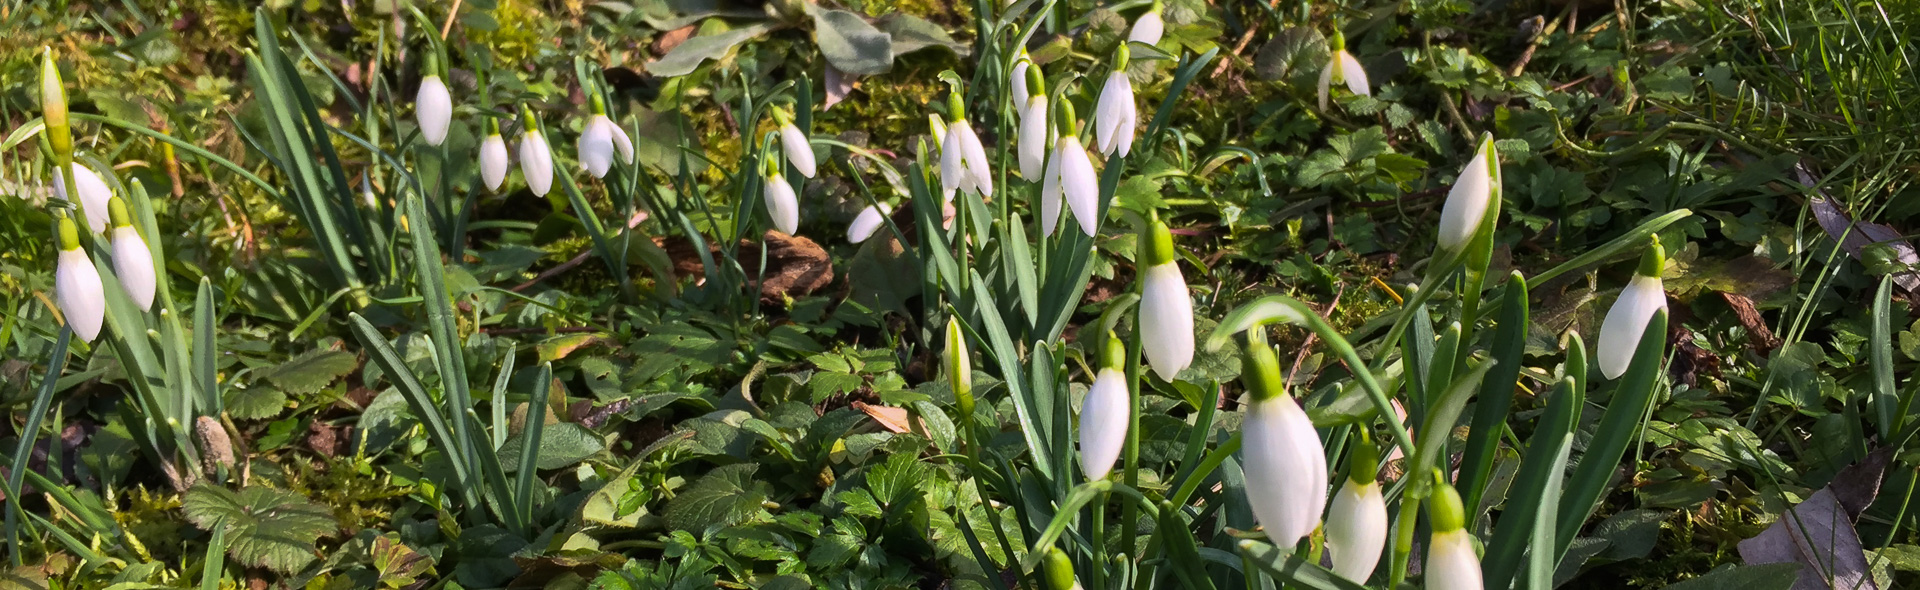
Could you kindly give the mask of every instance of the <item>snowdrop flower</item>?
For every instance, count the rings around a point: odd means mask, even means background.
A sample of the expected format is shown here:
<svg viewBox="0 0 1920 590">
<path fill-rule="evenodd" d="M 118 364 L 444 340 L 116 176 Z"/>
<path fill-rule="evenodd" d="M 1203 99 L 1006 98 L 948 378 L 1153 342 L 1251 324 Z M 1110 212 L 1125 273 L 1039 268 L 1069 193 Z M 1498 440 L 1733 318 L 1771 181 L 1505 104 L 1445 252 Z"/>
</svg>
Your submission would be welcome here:
<svg viewBox="0 0 1920 590">
<path fill-rule="evenodd" d="M 1123 43 L 1116 51 L 1111 71 L 1106 80 L 1096 106 L 1093 122 L 1097 146 L 1102 154 L 1111 155 L 1117 152 L 1122 158 L 1129 154 L 1138 119 L 1132 83 L 1125 72 L 1130 61 L 1130 50 Z"/>
<path fill-rule="evenodd" d="M 144 311 L 150 311 L 157 285 L 156 270 L 151 251 L 139 232 L 133 227 L 124 202 L 117 197 L 110 200 L 108 206 L 113 226 L 111 241 L 114 271 L 126 295 Z"/>
<path fill-rule="evenodd" d="M 1424 587 L 1428 590 L 1483 590 L 1481 566 L 1471 537 L 1465 529 L 1465 513 L 1459 493 L 1445 481 L 1437 467 L 1434 472 L 1435 488 L 1429 500 L 1429 521 L 1432 529 L 1425 566 Z"/>
<path fill-rule="evenodd" d="M 806 134 L 796 127 L 791 117 L 781 110 L 774 109 L 774 116 L 780 125 L 779 132 L 783 153 L 790 164 L 805 178 L 813 178 L 818 170 L 809 139 Z"/>
<path fill-rule="evenodd" d="M 798 206 L 797 197 L 792 187 L 783 177 L 775 160 L 767 159 L 765 169 L 763 191 L 763 196 L 768 213 L 776 229 L 789 235 L 795 235 L 798 224 Z"/>
<path fill-rule="evenodd" d="M 1164 33 L 1163 4 L 1160 0 L 1155 0 L 1148 11 L 1134 22 L 1128 37 L 1128 42 L 1136 42 L 1151 45 L 1157 45 L 1162 38 Z"/>
<path fill-rule="evenodd" d="M 1029 82 L 1030 77 L 1028 73 L 1030 69 L 1037 70 L 1023 47 L 1012 68 L 1009 81 L 1010 93 L 1017 117 L 1024 117 L 1021 107 L 1027 104 L 1030 98 L 1031 88 L 1038 88 L 1041 93 L 1045 93 L 1044 85 L 1034 85 L 1030 87 Z"/>
<path fill-rule="evenodd" d="M 963 421 L 971 420 L 974 408 L 974 399 L 972 393 L 972 380 L 971 361 L 965 338 L 956 318 L 950 317 L 945 330 L 945 346 L 942 359 L 946 375 L 957 406 Z"/>
<path fill-rule="evenodd" d="M 63 82 L 51 48 L 44 48 L 41 65 L 40 80 L 40 95 L 47 138 L 54 154 L 56 166 L 70 163 L 73 150 L 71 130 L 69 122 L 68 104 Z M 61 175 L 56 171 L 56 177 Z"/>
<path fill-rule="evenodd" d="M 453 107 L 448 89 L 442 80 L 437 62 L 430 51 L 422 53 L 427 55 L 423 70 L 425 73 L 416 96 L 416 118 L 422 134 L 429 145 L 440 146 L 445 140 L 449 126 Z"/>
<path fill-rule="evenodd" d="M 1317 96 L 1320 109 L 1324 111 L 1329 108 L 1331 86 L 1335 83 L 1344 83 L 1351 93 L 1362 95 L 1370 95 L 1370 87 L 1366 72 L 1356 58 L 1345 50 L 1344 35 L 1336 29 L 1330 43 L 1331 53 L 1328 64 L 1322 72 L 1317 87 Z"/>
<path fill-rule="evenodd" d="M 1443 206 L 1437 240 L 1441 252 L 1461 253 L 1473 238 L 1479 235 L 1491 211 L 1497 215 L 1500 201 L 1500 169 L 1491 134 L 1484 134 L 1473 158 L 1460 173 Z"/>
<path fill-rule="evenodd" d="M 1043 174 L 1042 209 L 1042 227 L 1046 236 L 1051 236 L 1057 225 L 1062 197 L 1077 220 L 1084 234 L 1092 237 L 1097 231 L 1099 220 L 1099 191 L 1098 182 L 1087 150 L 1080 142 L 1078 135 L 1078 123 L 1071 101 L 1062 101 L 1057 109 L 1061 131 Z"/>
<path fill-rule="evenodd" d="M 1294 546 L 1317 527 L 1327 496 L 1328 472 L 1320 439 L 1305 411 L 1285 392 L 1277 358 L 1260 331 L 1248 331 L 1241 379 L 1248 390 L 1249 406 L 1242 427 L 1245 483 L 1250 504 L 1256 518 L 1276 545 L 1282 547 Z"/>
<path fill-rule="evenodd" d="M 507 175 L 509 166 L 509 154 L 505 142 L 500 133 L 498 120 L 489 119 L 489 135 L 483 139 L 479 148 L 479 158 L 480 170 L 483 181 L 489 191 L 497 192 Z"/>
<path fill-rule="evenodd" d="M 1635 275 L 1619 294 L 1602 322 L 1597 345 L 1597 361 L 1604 376 L 1609 379 L 1617 378 L 1626 372 L 1636 351 L 1640 345 L 1646 327 L 1654 313 L 1668 308 L 1661 273 L 1665 263 L 1664 251 L 1656 235 L 1649 248 L 1644 251 Z"/>
<path fill-rule="evenodd" d="M 623 163 L 631 164 L 634 157 L 634 147 L 627 133 L 609 117 L 603 100 L 596 92 L 592 99 L 593 114 L 587 122 L 577 143 L 578 160 L 587 167 L 589 173 L 596 178 L 603 178 L 611 167 L 616 149 Z"/>
<path fill-rule="evenodd" d="M 1123 372 L 1125 364 L 1125 345 L 1110 333 L 1102 354 L 1102 364 L 1084 400 L 1080 415 L 1079 446 L 1082 469 L 1089 481 L 1098 481 L 1106 478 L 1119 456 L 1126 438 L 1131 418 L 1131 405 L 1126 377 Z"/>
<path fill-rule="evenodd" d="M 78 195 L 77 203 L 67 190 L 65 176 L 56 170 L 53 174 L 54 186 L 56 195 L 63 200 L 76 203 L 83 210 L 89 229 L 96 234 L 106 232 L 109 227 L 108 203 L 112 196 L 112 192 L 101 176 L 88 167 L 77 162 L 68 164 L 73 176 Z"/>
<path fill-rule="evenodd" d="M 96 338 L 104 318 L 105 303 L 101 279 L 90 257 L 81 249 L 77 226 L 71 218 L 61 215 L 57 222 L 57 235 L 59 250 L 55 279 L 55 300 L 69 327 L 84 340 L 90 342 Z"/>
<path fill-rule="evenodd" d="M 1171 382 L 1178 373 L 1190 365 L 1194 350 L 1193 308 L 1189 289 L 1176 263 L 1171 234 L 1167 226 L 1156 217 L 1150 221 L 1140 236 L 1141 262 L 1145 265 L 1140 277 L 1141 291 L 1139 322 L 1144 354 L 1149 365 L 1162 379 Z"/>
<path fill-rule="evenodd" d="M 866 207 L 858 214 L 850 224 L 848 230 L 848 239 L 850 243 L 862 243 L 871 237 L 883 224 L 886 216 L 891 214 L 892 210 L 891 206 L 883 203 Z"/>
<path fill-rule="evenodd" d="M 523 130 L 518 150 L 521 171 L 529 189 L 537 196 L 545 196 L 551 189 L 553 178 L 553 163 L 551 151 L 546 140 L 540 131 L 530 107 L 522 106 Z"/>
<path fill-rule="evenodd" d="M 951 192 L 961 190 L 974 190 L 987 197 L 992 195 L 993 187 L 990 168 L 983 146 L 965 118 L 965 110 L 962 97 L 957 92 L 950 95 L 951 116 L 941 150 L 941 173 L 944 190 Z"/>
<path fill-rule="evenodd" d="M 1047 135 L 1050 121 L 1047 96 L 1044 91 L 1029 97 L 1021 104 L 1017 138 L 1020 176 L 1030 181 L 1041 181 L 1046 159 L 1046 151 L 1051 138 Z M 1030 86 L 1037 88 L 1046 88 L 1039 68 L 1027 69 Z"/>
<path fill-rule="evenodd" d="M 1388 514 L 1381 487 L 1377 482 L 1378 451 L 1361 429 L 1361 440 L 1357 443 L 1351 456 L 1350 471 L 1344 484 L 1334 495 L 1327 518 L 1326 543 L 1336 573 L 1353 582 L 1365 584 L 1381 557 L 1388 533 Z"/>
</svg>

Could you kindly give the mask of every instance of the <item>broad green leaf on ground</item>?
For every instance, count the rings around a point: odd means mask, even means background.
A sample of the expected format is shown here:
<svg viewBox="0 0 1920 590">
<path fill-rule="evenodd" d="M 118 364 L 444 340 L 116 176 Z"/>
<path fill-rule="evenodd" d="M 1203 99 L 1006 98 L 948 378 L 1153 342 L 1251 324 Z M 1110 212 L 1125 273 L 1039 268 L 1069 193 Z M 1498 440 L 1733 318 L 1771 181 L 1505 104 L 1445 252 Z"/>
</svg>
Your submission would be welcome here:
<svg viewBox="0 0 1920 590">
<path fill-rule="evenodd" d="M 228 388 L 224 396 L 224 405 L 230 417 L 236 420 L 261 420 L 276 417 L 284 410 L 288 399 L 287 394 L 278 388 L 269 386 L 237 387 Z"/>
<path fill-rule="evenodd" d="M 683 490 L 668 503 L 664 515 L 670 528 L 698 533 L 714 526 L 728 526 L 744 522 L 765 511 L 762 505 L 766 499 L 765 483 L 753 479 L 759 465 L 744 463 L 717 467 Z"/>
<path fill-rule="evenodd" d="M 541 433 L 540 445 L 535 467 L 540 470 L 550 470 L 568 467 L 605 450 L 604 438 L 581 425 L 569 422 L 560 422 L 545 426 Z M 510 473 L 520 470 L 520 460 L 518 452 L 500 453 L 500 462 L 503 470 Z M 503 449 L 522 449 L 522 434 L 515 434 L 504 443 Z"/>
<path fill-rule="evenodd" d="M 248 565 L 288 573 L 300 570 L 316 558 L 315 540 L 336 530 L 337 526 L 331 512 L 296 493 L 257 486 L 246 488 L 238 492 L 204 482 L 187 490 L 182 500 L 182 509 L 188 520 L 203 529 L 225 528 L 229 556 Z"/>
<path fill-rule="evenodd" d="M 878 29 L 887 33 L 891 38 L 892 52 L 896 57 L 930 47 L 944 47 L 962 57 L 967 56 L 971 50 L 968 46 L 953 39 L 951 35 L 938 25 L 919 17 L 901 12 L 893 12 L 873 22 Z"/>
<path fill-rule="evenodd" d="M 1778 563 L 1759 565 L 1726 565 L 1699 577 L 1667 586 L 1662 590 L 1786 590 L 1791 587 L 1801 566 L 1791 563 Z"/>
<path fill-rule="evenodd" d="M 310 351 L 294 357 L 283 363 L 264 372 L 261 377 L 286 393 L 297 396 L 307 395 L 317 392 L 354 369 L 358 363 L 356 357 L 349 352 L 322 349 Z"/>
<path fill-rule="evenodd" d="M 398 533 L 391 532 L 375 539 L 370 550 L 371 561 L 378 572 L 382 583 L 385 587 L 393 589 L 407 588 L 414 585 L 424 576 L 431 576 L 435 573 L 433 557 L 418 552 L 400 541 Z"/>
<path fill-rule="evenodd" d="M 766 24 L 754 24 L 745 27 L 691 38 L 676 47 L 658 60 L 646 65 L 646 69 L 655 76 L 666 77 L 681 76 L 692 72 L 708 59 L 719 59 L 727 55 L 738 45 L 772 30 L 774 26 Z"/>
<path fill-rule="evenodd" d="M 857 76 L 875 75 L 886 72 L 891 68 L 894 55 L 890 36 L 876 28 L 859 14 L 838 9 L 819 9 L 816 5 L 808 4 L 816 28 L 815 37 L 822 53 L 830 64 L 845 73 Z"/>
</svg>

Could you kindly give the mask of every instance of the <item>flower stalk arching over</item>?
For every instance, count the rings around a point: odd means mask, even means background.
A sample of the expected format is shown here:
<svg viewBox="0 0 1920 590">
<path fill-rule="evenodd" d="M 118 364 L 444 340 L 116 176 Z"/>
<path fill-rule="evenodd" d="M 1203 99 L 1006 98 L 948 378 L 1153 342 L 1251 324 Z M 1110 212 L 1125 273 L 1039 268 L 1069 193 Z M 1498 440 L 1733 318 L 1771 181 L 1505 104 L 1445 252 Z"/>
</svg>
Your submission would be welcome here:
<svg viewBox="0 0 1920 590">
<path fill-rule="evenodd" d="M 1640 345 L 1648 323 L 1655 312 L 1667 309 L 1666 294 L 1661 276 L 1665 263 L 1664 249 L 1656 235 L 1643 253 L 1633 278 L 1621 291 L 1602 322 L 1597 344 L 1597 361 L 1603 375 L 1609 379 L 1618 378 L 1626 372 L 1637 349 Z"/>
<path fill-rule="evenodd" d="M 808 136 L 796 126 L 793 117 L 782 110 L 777 108 L 773 110 L 773 115 L 779 127 L 778 131 L 781 143 L 781 151 L 788 162 L 804 178 L 814 178 L 817 172 L 817 163 Z"/>
<path fill-rule="evenodd" d="M 151 250 L 143 237 L 132 225 L 125 203 L 116 197 L 110 200 L 108 206 L 113 227 L 110 235 L 114 272 L 124 292 L 143 311 L 150 311 L 157 287 L 156 269 Z"/>
<path fill-rule="evenodd" d="M 1079 436 L 1079 447 L 1082 470 L 1088 481 L 1098 481 L 1106 478 L 1121 454 L 1128 432 L 1133 410 L 1125 370 L 1125 346 L 1120 339 L 1110 334 L 1103 346 L 1099 368 L 1084 400 L 1080 415 Z"/>
<path fill-rule="evenodd" d="M 441 69 L 432 52 L 427 50 L 423 70 L 424 74 L 417 91 L 415 105 L 417 121 L 423 138 L 432 146 L 439 146 L 443 144 L 449 130 L 453 107 L 449 91 L 442 78 Z"/>
<path fill-rule="evenodd" d="M 1127 41 L 1142 43 L 1148 45 L 1157 45 L 1163 37 L 1165 28 L 1163 15 L 1164 7 L 1162 0 L 1155 0 L 1151 5 L 1148 11 L 1135 20 L 1129 33 Z"/>
<path fill-rule="evenodd" d="M 1429 499 L 1429 522 L 1432 528 L 1425 565 L 1424 587 L 1428 590 L 1483 590 L 1481 564 L 1470 534 L 1465 528 L 1466 514 L 1459 493 L 1446 482 L 1439 469 L 1435 468 L 1433 475 L 1435 483 L 1432 495 Z"/>
<path fill-rule="evenodd" d="M 479 167 L 484 184 L 490 192 L 498 192 L 508 174 L 510 156 L 504 140 L 501 135 L 498 120 L 488 119 L 489 135 L 483 139 L 479 147 Z"/>
<path fill-rule="evenodd" d="M 1042 182 L 1045 169 L 1047 150 L 1052 140 L 1049 133 L 1050 125 L 1048 102 L 1043 76 L 1039 68 L 1031 68 L 1026 71 L 1030 86 L 1043 90 L 1026 99 L 1018 110 L 1021 114 L 1018 123 L 1017 144 L 1019 171 L 1022 177 L 1033 182 Z"/>
<path fill-rule="evenodd" d="M 1130 51 L 1126 44 L 1121 44 L 1114 54 L 1111 71 L 1106 79 L 1096 105 L 1093 120 L 1096 144 L 1101 153 L 1110 156 L 1117 153 L 1120 157 L 1128 156 L 1139 120 L 1132 85 L 1126 72 L 1130 59 Z"/>
<path fill-rule="evenodd" d="M 777 161 L 767 158 L 763 175 L 763 197 L 768 214 L 777 230 L 788 235 L 796 235 L 799 217 L 797 194 L 781 173 Z"/>
<path fill-rule="evenodd" d="M 531 108 L 522 106 L 522 134 L 518 149 L 518 156 L 524 181 L 535 195 L 543 197 L 551 190 L 554 172 L 551 150 L 548 143 L 540 131 Z"/>
<path fill-rule="evenodd" d="M 1277 357 L 1260 330 L 1247 331 L 1241 379 L 1248 392 L 1248 408 L 1242 427 L 1245 482 L 1248 500 L 1256 518 L 1277 546 L 1292 547 L 1317 527 L 1327 499 L 1328 476 L 1323 447 L 1310 419 L 1296 401 L 1285 392 Z"/>
<path fill-rule="evenodd" d="M 67 166 L 74 184 L 77 188 L 77 200 L 68 192 L 66 183 L 68 176 L 57 172 L 53 174 L 55 194 L 61 199 L 77 205 L 81 210 L 90 231 L 94 234 L 106 233 L 110 227 L 109 202 L 113 197 L 112 191 L 100 175 L 91 168 L 78 162 L 70 162 Z"/>
<path fill-rule="evenodd" d="M 942 143 L 940 159 L 943 188 L 949 193 L 965 190 L 974 190 L 984 197 L 990 197 L 994 189 L 989 162 L 983 146 L 967 120 L 963 97 L 957 90 L 949 95 L 950 116 L 948 122 L 946 135 Z"/>
<path fill-rule="evenodd" d="M 1501 195 L 1501 172 L 1491 133 L 1483 135 L 1475 150 L 1475 155 L 1463 169 L 1451 189 L 1443 206 L 1438 230 L 1437 243 L 1439 251 L 1456 254 L 1463 252 L 1470 243 L 1484 231 L 1491 231 L 1492 214 L 1497 212 Z"/>
<path fill-rule="evenodd" d="M 862 209 L 851 222 L 847 231 L 848 242 L 856 244 L 862 243 L 871 237 L 883 224 L 886 216 L 892 214 L 892 207 L 885 203 L 880 203 Z"/>
<path fill-rule="evenodd" d="M 577 144 L 577 152 L 579 160 L 594 178 L 604 178 L 612 166 L 616 151 L 622 163 L 631 164 L 634 158 L 634 146 L 626 132 L 610 118 L 604 101 L 598 93 L 594 93 L 591 100 L 592 112 L 582 131 Z"/>
<path fill-rule="evenodd" d="M 1336 29 L 1329 41 L 1329 60 L 1322 72 L 1317 85 L 1317 101 L 1321 111 L 1327 111 L 1330 105 L 1331 91 L 1333 84 L 1340 83 L 1345 85 L 1351 93 L 1358 95 L 1370 95 L 1370 84 L 1365 69 L 1355 57 L 1346 50 L 1344 34 Z"/>
<path fill-rule="evenodd" d="M 1156 375 L 1169 382 L 1190 365 L 1194 351 L 1193 305 L 1189 288 L 1175 261 L 1176 256 L 1169 227 L 1156 216 L 1150 220 L 1140 235 L 1141 262 L 1144 266 L 1140 276 L 1139 328 L 1143 352 L 1149 366 Z"/>
<path fill-rule="evenodd" d="M 1079 124 L 1071 101 L 1063 100 L 1056 107 L 1060 131 L 1045 169 L 1041 202 L 1043 235 L 1051 237 L 1057 226 L 1063 198 L 1068 209 L 1072 211 L 1083 233 L 1088 236 L 1096 235 L 1099 223 L 1099 182 L 1088 151 L 1079 139 Z"/>
<path fill-rule="evenodd" d="M 1361 428 L 1351 456 L 1348 476 L 1339 490 L 1335 492 L 1326 520 L 1326 543 L 1336 574 L 1353 582 L 1365 584 L 1381 557 L 1389 532 L 1388 514 L 1382 489 L 1376 478 L 1380 453 Z"/>
<path fill-rule="evenodd" d="M 61 213 L 56 221 L 56 234 L 59 251 L 55 273 L 55 301 L 68 325 L 82 340 L 90 342 L 97 337 L 104 319 L 105 307 L 104 289 L 97 269 L 88 254 L 81 249 L 78 228 L 73 219 Z"/>
</svg>

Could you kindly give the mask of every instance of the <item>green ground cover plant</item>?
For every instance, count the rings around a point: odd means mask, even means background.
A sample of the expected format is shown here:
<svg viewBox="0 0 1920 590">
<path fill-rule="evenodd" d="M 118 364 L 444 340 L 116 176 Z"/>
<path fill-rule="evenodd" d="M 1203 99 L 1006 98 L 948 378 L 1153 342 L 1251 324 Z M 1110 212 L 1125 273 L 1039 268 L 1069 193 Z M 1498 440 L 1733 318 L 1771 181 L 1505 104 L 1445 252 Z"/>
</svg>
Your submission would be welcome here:
<svg viewBox="0 0 1920 590">
<path fill-rule="evenodd" d="M 0 395 L 1 588 L 1101 589 L 1897 588 L 1920 580 L 1914 366 L 1920 362 L 1920 256 L 1914 252 L 1915 6 L 1901 3 L 1118 0 L 420 1 L 0 0 Z"/>
</svg>

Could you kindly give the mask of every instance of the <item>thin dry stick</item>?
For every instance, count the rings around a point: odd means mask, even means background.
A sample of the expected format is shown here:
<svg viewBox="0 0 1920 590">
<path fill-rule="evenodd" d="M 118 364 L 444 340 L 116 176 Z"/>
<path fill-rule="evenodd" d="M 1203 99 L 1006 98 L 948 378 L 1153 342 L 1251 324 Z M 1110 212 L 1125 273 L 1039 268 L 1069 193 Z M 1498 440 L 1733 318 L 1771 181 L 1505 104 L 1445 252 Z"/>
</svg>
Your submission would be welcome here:
<svg viewBox="0 0 1920 590">
<path fill-rule="evenodd" d="M 441 40 L 444 42 L 449 35 L 450 28 L 461 7 L 462 0 L 455 0 L 451 7 L 443 24 L 440 34 Z"/>
<path fill-rule="evenodd" d="M 1233 57 L 1239 56 L 1249 44 L 1257 29 L 1259 20 L 1255 19 L 1248 27 L 1236 44 L 1232 52 Z M 1216 78 L 1223 74 L 1234 60 L 1224 58 L 1209 77 Z M 1269 7 L 1277 8 L 1279 0 L 1270 0 Z"/>
</svg>

